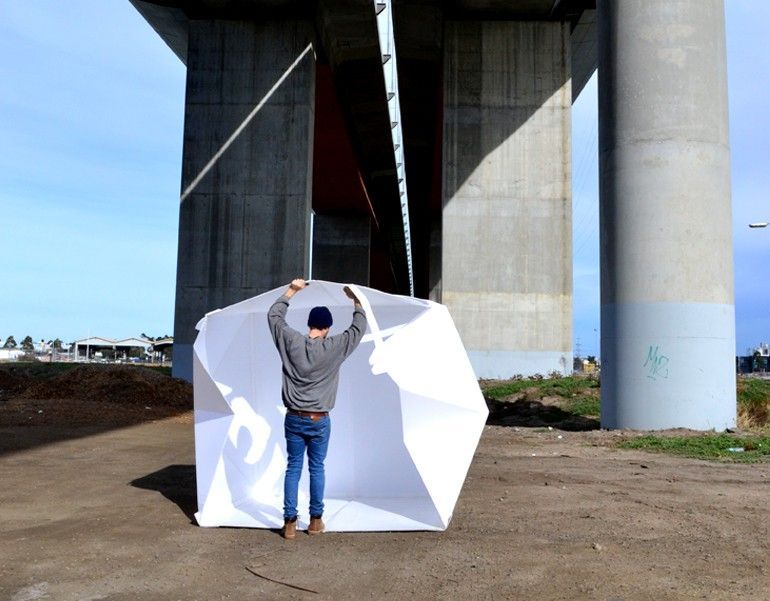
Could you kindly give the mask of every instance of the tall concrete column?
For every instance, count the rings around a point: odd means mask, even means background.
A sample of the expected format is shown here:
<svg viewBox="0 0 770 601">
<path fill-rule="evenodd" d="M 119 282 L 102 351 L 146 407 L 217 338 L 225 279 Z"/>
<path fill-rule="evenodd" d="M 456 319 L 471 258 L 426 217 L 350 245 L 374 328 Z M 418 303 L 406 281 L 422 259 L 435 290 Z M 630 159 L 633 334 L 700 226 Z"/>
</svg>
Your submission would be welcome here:
<svg viewBox="0 0 770 601">
<path fill-rule="evenodd" d="M 445 27 L 444 104 L 444 154 L 441 279 L 432 286 L 453 315 L 478 377 L 509 377 L 513 375 L 572 371 L 572 306 L 570 128 L 571 89 L 569 77 L 569 25 L 556 22 L 497 22 L 448 22 Z"/>
<path fill-rule="evenodd" d="M 599 82 L 602 381 L 601 419 L 603 427 L 649 429 L 676 427 L 723 429 L 734 425 L 736 416 L 734 307 L 724 8 L 721 0 L 600 0 L 598 4 L 599 28 Z"/>
<path fill-rule="evenodd" d="M 179 241 L 173 366 L 175 377 L 192 378 L 192 345 L 196 336 L 195 324 L 209 311 L 253 296 L 308 273 L 315 79 L 312 24 L 303 22 L 265 22 L 217 21 L 190 21 Z"/>
<path fill-rule="evenodd" d="M 316 214 L 313 221 L 313 261 L 312 277 L 316 279 L 357 284 L 368 286 L 369 281 L 371 228 L 370 220 L 367 216 L 334 215 Z"/>
</svg>

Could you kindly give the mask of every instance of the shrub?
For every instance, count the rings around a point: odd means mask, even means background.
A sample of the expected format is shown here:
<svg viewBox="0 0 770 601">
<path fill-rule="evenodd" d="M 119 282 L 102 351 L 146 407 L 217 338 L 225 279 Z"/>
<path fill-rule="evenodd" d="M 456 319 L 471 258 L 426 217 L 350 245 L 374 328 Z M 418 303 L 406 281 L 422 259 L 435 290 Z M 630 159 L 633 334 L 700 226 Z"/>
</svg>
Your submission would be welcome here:
<svg viewBox="0 0 770 601">
<path fill-rule="evenodd" d="M 752 428 L 763 427 L 767 425 L 770 412 L 770 381 L 753 378 L 742 378 L 738 380 L 737 391 L 739 424 L 744 428 Z"/>
</svg>

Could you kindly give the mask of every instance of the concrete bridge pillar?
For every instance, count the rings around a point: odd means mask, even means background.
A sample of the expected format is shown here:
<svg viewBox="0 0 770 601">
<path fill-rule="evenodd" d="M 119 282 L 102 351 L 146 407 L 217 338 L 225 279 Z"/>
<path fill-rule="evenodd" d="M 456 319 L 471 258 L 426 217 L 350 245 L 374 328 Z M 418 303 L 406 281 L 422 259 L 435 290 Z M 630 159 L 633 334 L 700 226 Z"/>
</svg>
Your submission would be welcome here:
<svg viewBox="0 0 770 601">
<path fill-rule="evenodd" d="M 444 68 L 443 207 L 441 233 L 441 279 L 432 283 L 432 294 L 449 306 L 478 377 L 503 378 L 511 375 L 572 371 L 571 171 L 570 124 L 571 101 L 569 25 L 561 22 L 459 21 L 445 23 Z"/>
<path fill-rule="evenodd" d="M 601 420 L 603 427 L 649 429 L 684 427 L 696 429 L 723 429 L 734 425 L 736 412 L 734 308 L 724 7 L 721 0 L 599 0 L 599 112 L 601 269 L 602 397 Z"/>
<path fill-rule="evenodd" d="M 195 324 L 206 312 L 248 298 L 308 273 L 315 79 L 312 23 L 306 22 L 189 21 L 186 98 L 173 364 L 174 376 L 192 378 L 192 345 L 196 335 Z"/>
<path fill-rule="evenodd" d="M 369 218 L 346 215 L 334 215 L 316 214 L 313 221 L 313 262 L 312 277 L 316 279 L 351 283 L 369 286 L 371 226 Z"/>
</svg>

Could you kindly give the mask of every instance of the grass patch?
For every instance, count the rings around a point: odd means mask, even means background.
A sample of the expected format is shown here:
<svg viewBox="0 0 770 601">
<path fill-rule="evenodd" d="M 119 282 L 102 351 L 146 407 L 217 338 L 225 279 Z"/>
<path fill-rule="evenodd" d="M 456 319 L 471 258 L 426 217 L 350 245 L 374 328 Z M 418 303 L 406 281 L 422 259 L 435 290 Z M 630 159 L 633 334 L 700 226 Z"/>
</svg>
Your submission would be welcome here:
<svg viewBox="0 0 770 601">
<path fill-rule="evenodd" d="M 552 378 L 515 379 L 502 382 L 496 382 L 482 383 L 482 389 L 487 398 L 499 399 L 523 392 L 532 388 L 538 388 L 538 396 L 558 396 L 566 398 L 570 398 L 588 389 L 594 388 L 598 389 L 599 385 L 598 379 L 573 376 L 566 377 Z"/>
<path fill-rule="evenodd" d="M 0 363 L 0 371 L 6 372 L 19 377 L 30 378 L 34 380 L 46 380 L 62 374 L 82 365 L 88 365 L 84 363 L 68 362 L 46 362 L 30 361 L 28 362 L 16 362 Z M 127 364 L 120 364 L 121 365 L 154 370 L 170 377 L 171 375 L 171 367 L 167 366 L 142 364 Z M 109 364 L 93 363 L 92 365 L 97 365 L 106 369 L 117 364 Z"/>
<path fill-rule="evenodd" d="M 535 382 L 531 380 L 514 380 L 503 383 L 487 386 L 482 385 L 482 391 L 488 398 L 499 399 L 521 392 L 535 385 Z"/>
<path fill-rule="evenodd" d="M 143 365 L 137 366 L 142 368 L 154 370 L 167 376 L 170 377 L 172 376 L 172 369 L 170 366 L 156 365 Z"/>
<path fill-rule="evenodd" d="M 579 396 L 569 400 L 565 406 L 565 410 L 576 415 L 591 417 L 596 417 L 600 415 L 600 399 L 597 397 L 591 397 Z"/>
<path fill-rule="evenodd" d="M 709 434 L 700 436 L 680 436 L 668 437 L 653 435 L 647 435 L 624 441 L 618 444 L 619 448 L 644 450 L 706 460 L 729 461 L 739 463 L 753 463 L 767 460 L 770 455 L 770 436 L 751 436 L 743 437 L 727 434 Z M 733 449 L 742 448 L 743 452 L 729 451 Z"/>
<path fill-rule="evenodd" d="M 599 405 L 599 382 L 597 378 L 581 376 L 569 376 L 565 377 L 553 375 L 547 379 L 537 375 L 527 379 L 519 376 L 507 381 L 483 380 L 479 382 L 490 409 L 490 423 L 501 423 L 521 425 L 527 427 L 546 424 L 568 429 L 590 429 L 598 427 Z"/>
<path fill-rule="evenodd" d="M 37 380 L 45 380 L 67 372 L 79 365 L 78 363 L 57 362 L 20 361 L 0 364 L 0 370 L 14 375 Z"/>
<path fill-rule="evenodd" d="M 594 388 L 598 389 L 599 385 L 598 380 L 591 378 L 570 376 L 566 377 L 543 380 L 545 384 L 542 388 L 545 396 L 558 396 L 566 398 L 571 398 L 589 389 Z"/>
</svg>

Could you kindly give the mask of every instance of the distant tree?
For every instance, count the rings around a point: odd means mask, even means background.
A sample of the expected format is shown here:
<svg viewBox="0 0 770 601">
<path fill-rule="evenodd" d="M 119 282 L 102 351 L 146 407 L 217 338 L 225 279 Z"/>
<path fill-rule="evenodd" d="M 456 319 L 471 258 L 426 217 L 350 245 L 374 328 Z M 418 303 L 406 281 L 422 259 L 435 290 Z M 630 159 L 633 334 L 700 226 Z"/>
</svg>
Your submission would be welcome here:
<svg viewBox="0 0 770 601">
<path fill-rule="evenodd" d="M 53 349 L 57 350 L 61 350 L 62 346 L 62 342 L 61 339 L 57 338 L 51 343 Z"/>
<path fill-rule="evenodd" d="M 588 355 L 587 357 L 587 361 L 590 363 L 596 363 L 596 357 L 591 355 Z"/>
<path fill-rule="evenodd" d="M 14 337 L 12 335 L 7 338 L 3 347 L 4 348 L 9 349 L 13 349 L 17 347 L 17 344 Z"/>
<path fill-rule="evenodd" d="M 21 348 L 24 350 L 29 351 L 34 350 L 34 344 L 32 339 L 31 336 L 27 336 L 22 340 L 21 344 Z"/>
<path fill-rule="evenodd" d="M 154 341 L 155 340 L 154 338 L 147 335 L 145 334 L 147 333 L 142 332 L 140 336 L 140 337 L 150 341 Z"/>
</svg>

